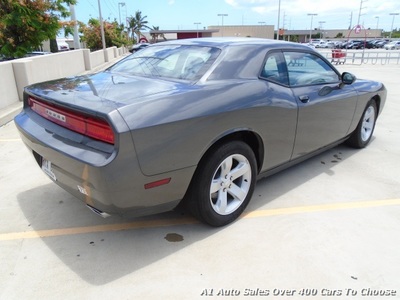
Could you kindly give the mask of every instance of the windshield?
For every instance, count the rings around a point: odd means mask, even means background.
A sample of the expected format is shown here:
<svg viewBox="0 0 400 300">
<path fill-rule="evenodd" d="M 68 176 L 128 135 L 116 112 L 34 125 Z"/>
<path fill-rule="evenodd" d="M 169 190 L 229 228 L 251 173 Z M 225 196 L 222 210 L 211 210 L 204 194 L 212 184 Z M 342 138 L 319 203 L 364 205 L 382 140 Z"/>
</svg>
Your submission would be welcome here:
<svg viewBox="0 0 400 300">
<path fill-rule="evenodd" d="M 192 81 L 197 80 L 205 73 L 215 60 L 221 50 L 215 48 L 198 46 L 182 45 L 164 45 L 160 46 L 154 45 L 145 48 L 133 54 L 111 67 L 109 71 L 129 74 L 134 75 L 169 78 Z"/>
</svg>

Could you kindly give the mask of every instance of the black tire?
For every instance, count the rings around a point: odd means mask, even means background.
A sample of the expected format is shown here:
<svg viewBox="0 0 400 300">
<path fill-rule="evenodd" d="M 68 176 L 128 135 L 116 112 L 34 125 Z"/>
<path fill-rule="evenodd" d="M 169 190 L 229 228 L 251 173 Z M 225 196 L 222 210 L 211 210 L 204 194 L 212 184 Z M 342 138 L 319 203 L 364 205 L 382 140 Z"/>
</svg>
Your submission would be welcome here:
<svg viewBox="0 0 400 300">
<path fill-rule="evenodd" d="M 355 148 L 363 148 L 367 146 L 371 140 L 374 130 L 376 122 L 377 116 L 377 106 L 375 100 L 370 100 L 367 105 L 364 111 L 357 127 L 351 135 L 347 141 L 347 144 Z"/>
<path fill-rule="evenodd" d="M 197 169 L 189 189 L 186 200 L 187 206 L 191 213 L 203 222 L 216 227 L 227 225 L 237 219 L 247 206 L 252 196 L 255 185 L 257 164 L 254 153 L 250 147 L 245 143 L 240 141 L 233 141 L 222 145 L 204 157 Z"/>
</svg>

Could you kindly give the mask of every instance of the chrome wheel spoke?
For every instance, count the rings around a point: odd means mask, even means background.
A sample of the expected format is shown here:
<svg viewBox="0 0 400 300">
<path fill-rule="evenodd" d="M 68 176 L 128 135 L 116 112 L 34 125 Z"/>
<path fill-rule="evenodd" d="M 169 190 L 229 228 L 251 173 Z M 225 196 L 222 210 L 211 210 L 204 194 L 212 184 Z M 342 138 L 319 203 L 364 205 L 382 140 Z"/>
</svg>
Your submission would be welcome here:
<svg viewBox="0 0 400 300">
<path fill-rule="evenodd" d="M 221 215 L 226 215 L 230 214 L 239 208 L 244 201 L 245 201 L 250 189 L 252 172 L 251 166 L 246 157 L 240 154 L 234 154 L 225 158 L 218 167 L 215 172 L 210 185 L 210 202 L 212 207 L 215 212 Z"/>
<path fill-rule="evenodd" d="M 242 162 L 231 171 L 229 175 L 233 178 L 231 179 L 234 180 L 242 176 L 250 171 L 250 166 L 249 164 L 245 162 Z"/>
<path fill-rule="evenodd" d="M 228 191 L 228 193 L 236 199 L 240 201 L 241 202 L 244 200 L 247 195 L 248 190 L 244 190 L 240 187 L 235 184 L 232 184 Z"/>
<path fill-rule="evenodd" d="M 218 193 L 218 197 L 214 207 L 217 213 L 221 214 L 225 214 L 225 213 L 227 209 L 227 194 L 226 190 L 220 190 Z"/>
<path fill-rule="evenodd" d="M 375 110 L 371 105 L 365 112 L 361 129 L 361 139 L 364 141 L 366 141 L 371 137 L 375 123 Z"/>
</svg>

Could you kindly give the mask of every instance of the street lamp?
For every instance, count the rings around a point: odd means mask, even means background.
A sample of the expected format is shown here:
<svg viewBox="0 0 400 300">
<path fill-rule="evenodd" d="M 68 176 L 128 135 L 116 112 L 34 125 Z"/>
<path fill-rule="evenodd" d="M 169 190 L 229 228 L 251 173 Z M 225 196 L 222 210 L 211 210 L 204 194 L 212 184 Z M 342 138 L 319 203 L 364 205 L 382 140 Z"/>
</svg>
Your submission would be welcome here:
<svg viewBox="0 0 400 300">
<path fill-rule="evenodd" d="M 391 39 L 393 30 L 394 20 L 396 15 L 399 15 L 399 13 L 392 13 L 388 14 L 393 16 L 391 27 L 391 30 L 389 39 Z"/>
<path fill-rule="evenodd" d="M 311 42 L 312 36 L 312 31 L 313 17 L 319 15 L 315 13 L 309 13 L 306 15 L 311 16 L 311 19 L 310 32 L 309 42 Z"/>
<path fill-rule="evenodd" d="M 98 0 L 99 18 L 100 22 L 100 26 L 101 34 L 102 44 L 104 55 L 105 62 L 108 62 L 109 60 L 108 55 L 106 49 L 105 37 L 104 28 L 103 20 L 101 11 L 101 7 L 100 0 Z"/>
<path fill-rule="evenodd" d="M 378 34 L 379 19 L 379 16 L 375 16 L 375 17 L 377 20 L 376 30 L 376 34 Z"/>
<path fill-rule="evenodd" d="M 321 39 L 323 39 L 323 24 L 327 23 L 324 21 L 319 21 L 319 28 L 321 35 Z"/>
<path fill-rule="evenodd" d="M 223 28 L 224 24 L 224 17 L 228 16 L 228 14 L 218 14 L 217 16 L 223 17 L 222 18 L 222 31 L 221 35 L 223 36 L 223 32 L 224 26 Z"/>
<path fill-rule="evenodd" d="M 120 2 L 118 3 L 119 17 L 119 23 L 122 24 L 121 21 L 121 14 L 120 9 L 121 5 L 123 8 L 125 6 L 125 2 Z"/>
<path fill-rule="evenodd" d="M 201 22 L 194 22 L 194 25 L 196 25 L 197 37 L 198 38 L 199 37 L 198 26 L 199 24 L 200 26 Z"/>
<path fill-rule="evenodd" d="M 280 25 L 280 16 L 281 4 L 281 0 L 279 0 L 278 5 L 278 13 L 277 28 L 277 40 L 280 40 L 279 32 L 280 28 L 279 29 Z"/>
</svg>

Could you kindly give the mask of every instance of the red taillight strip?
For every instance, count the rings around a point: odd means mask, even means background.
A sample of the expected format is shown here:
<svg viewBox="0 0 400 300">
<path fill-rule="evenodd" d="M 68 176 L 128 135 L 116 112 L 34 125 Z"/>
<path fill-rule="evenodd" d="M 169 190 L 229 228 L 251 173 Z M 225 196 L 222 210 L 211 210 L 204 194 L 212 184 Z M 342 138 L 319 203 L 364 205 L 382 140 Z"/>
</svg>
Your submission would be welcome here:
<svg viewBox="0 0 400 300">
<path fill-rule="evenodd" d="M 60 108 L 50 104 L 46 104 L 29 96 L 28 100 L 28 104 L 31 108 L 34 111 L 43 117 L 63 127 L 98 140 L 106 142 L 110 144 L 114 144 L 114 134 L 109 124 L 104 120 L 80 114 L 71 110 Z"/>
</svg>

